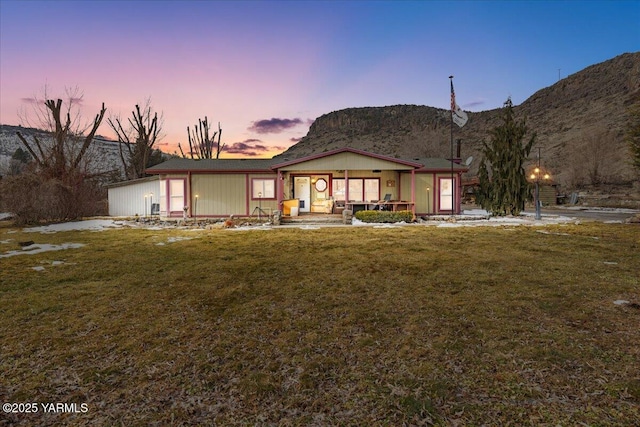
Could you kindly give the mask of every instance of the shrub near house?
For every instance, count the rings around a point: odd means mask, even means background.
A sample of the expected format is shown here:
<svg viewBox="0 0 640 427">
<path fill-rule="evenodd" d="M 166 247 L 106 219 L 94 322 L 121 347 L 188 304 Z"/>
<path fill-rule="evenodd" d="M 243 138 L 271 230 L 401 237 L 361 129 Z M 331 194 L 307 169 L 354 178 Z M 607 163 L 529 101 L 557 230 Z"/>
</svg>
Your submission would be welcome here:
<svg viewBox="0 0 640 427">
<path fill-rule="evenodd" d="M 413 222 L 413 213 L 410 211 L 387 211 L 367 210 L 362 211 L 355 212 L 355 217 L 359 220 L 366 223 L 386 223 L 409 222 Z"/>
</svg>

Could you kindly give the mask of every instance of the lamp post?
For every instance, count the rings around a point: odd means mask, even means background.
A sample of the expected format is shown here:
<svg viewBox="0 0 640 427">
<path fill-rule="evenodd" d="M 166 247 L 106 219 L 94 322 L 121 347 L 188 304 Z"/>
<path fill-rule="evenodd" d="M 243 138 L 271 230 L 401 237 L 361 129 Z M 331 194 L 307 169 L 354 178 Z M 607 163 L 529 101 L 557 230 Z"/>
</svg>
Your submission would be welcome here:
<svg viewBox="0 0 640 427">
<path fill-rule="evenodd" d="M 153 215 L 153 192 L 152 192 L 149 194 L 150 198 L 150 213 L 152 217 Z"/>
<path fill-rule="evenodd" d="M 428 186 L 426 187 L 427 197 L 427 213 L 429 216 L 430 212 L 430 187 Z"/>
<path fill-rule="evenodd" d="M 535 220 L 541 220 L 541 214 L 540 210 L 541 206 L 540 199 L 540 182 L 543 180 L 548 180 L 550 177 L 550 175 L 542 170 L 539 165 L 534 168 L 532 174 L 531 172 L 530 178 L 535 184 L 534 203 L 535 201 Z"/>
<path fill-rule="evenodd" d="M 262 192 L 260 192 L 258 193 L 259 205 L 258 210 L 259 222 L 261 222 L 261 211 L 262 213 L 261 206 Z"/>
<path fill-rule="evenodd" d="M 148 196 L 145 192 L 144 197 L 144 216 L 146 219 L 147 215 L 147 198 Z"/>
<path fill-rule="evenodd" d="M 197 222 L 197 207 L 199 195 L 197 194 L 195 195 L 194 212 L 194 217 Z"/>
</svg>

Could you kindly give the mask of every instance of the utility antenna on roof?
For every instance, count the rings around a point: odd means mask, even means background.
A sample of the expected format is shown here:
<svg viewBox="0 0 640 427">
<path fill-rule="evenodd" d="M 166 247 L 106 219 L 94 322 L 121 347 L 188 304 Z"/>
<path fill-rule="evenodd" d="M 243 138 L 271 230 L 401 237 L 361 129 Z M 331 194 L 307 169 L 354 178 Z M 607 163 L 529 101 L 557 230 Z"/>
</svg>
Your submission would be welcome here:
<svg viewBox="0 0 640 427">
<path fill-rule="evenodd" d="M 464 164 L 464 165 L 468 167 L 472 162 L 474 158 L 472 157 L 474 156 L 469 156 L 466 160 Z"/>
</svg>

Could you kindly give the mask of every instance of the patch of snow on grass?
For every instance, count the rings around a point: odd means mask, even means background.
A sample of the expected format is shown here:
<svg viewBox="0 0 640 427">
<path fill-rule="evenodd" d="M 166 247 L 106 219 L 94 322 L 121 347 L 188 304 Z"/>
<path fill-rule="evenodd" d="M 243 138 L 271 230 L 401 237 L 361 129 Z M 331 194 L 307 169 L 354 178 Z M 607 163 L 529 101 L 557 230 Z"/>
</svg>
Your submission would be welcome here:
<svg viewBox="0 0 640 427">
<path fill-rule="evenodd" d="M 110 228 L 119 228 L 123 226 L 123 222 L 117 222 L 113 220 L 96 219 L 94 220 L 68 222 L 43 226 L 26 228 L 22 231 L 27 232 L 37 232 L 46 234 L 67 231 L 84 231 L 88 230 L 93 231 L 101 231 Z"/>
<path fill-rule="evenodd" d="M 263 230 L 273 230 L 273 227 L 265 225 L 260 225 L 252 226 L 254 225 L 250 226 L 244 226 L 234 227 L 224 228 L 225 230 L 232 231 L 244 231 Z"/>
<path fill-rule="evenodd" d="M 544 230 L 537 230 L 538 233 L 552 235 L 568 236 L 571 235 L 567 233 L 551 232 Z"/>
<path fill-rule="evenodd" d="M 79 243 L 64 243 L 59 245 L 49 244 L 36 244 L 30 245 L 25 247 L 20 250 L 8 251 L 3 254 L 0 254 L 0 258 L 7 258 L 13 256 L 26 254 L 31 255 L 51 251 L 57 251 L 62 250 L 80 248 L 86 245 Z"/>
<path fill-rule="evenodd" d="M 466 209 L 468 210 L 463 210 L 463 215 L 476 216 L 488 216 L 489 214 L 486 210 L 482 209 Z"/>
<path fill-rule="evenodd" d="M 313 230 L 320 229 L 320 227 L 319 226 L 311 225 L 305 225 L 298 227 L 303 230 Z"/>
</svg>

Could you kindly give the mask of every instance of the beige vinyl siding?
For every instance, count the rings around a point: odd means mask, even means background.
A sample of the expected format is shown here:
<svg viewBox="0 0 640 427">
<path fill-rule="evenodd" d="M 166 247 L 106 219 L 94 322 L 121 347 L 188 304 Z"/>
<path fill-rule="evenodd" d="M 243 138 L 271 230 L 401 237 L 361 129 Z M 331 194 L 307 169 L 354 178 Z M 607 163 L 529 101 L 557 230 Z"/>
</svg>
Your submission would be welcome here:
<svg viewBox="0 0 640 427">
<path fill-rule="evenodd" d="M 415 208 L 417 213 L 430 213 L 434 211 L 434 204 L 433 193 L 434 189 L 433 180 L 433 174 L 415 173 Z M 404 173 L 402 176 L 402 199 L 408 201 L 411 199 L 411 173 Z M 430 202 L 427 201 L 427 187 L 429 187 L 429 192 Z"/>
<path fill-rule="evenodd" d="M 347 170 L 351 171 L 360 170 L 411 170 L 413 167 L 381 159 L 366 156 L 354 153 L 345 152 L 330 156 L 294 164 L 289 166 L 283 167 L 279 170 L 286 171 L 307 171 L 338 170 Z"/>
<path fill-rule="evenodd" d="M 191 178 L 192 192 L 192 197 L 199 195 L 197 209 L 194 204 L 192 209 L 196 209 L 195 214 L 199 216 L 214 216 L 221 215 L 242 214 L 246 213 L 246 174 L 193 174 Z"/>
<path fill-rule="evenodd" d="M 250 215 L 256 207 L 260 207 L 267 213 L 276 209 L 278 200 L 251 200 L 251 186 L 253 178 L 268 179 L 277 179 L 275 174 L 243 174 L 191 174 L 192 197 L 191 206 L 193 215 L 206 216 Z M 195 195 L 199 195 L 196 207 Z M 247 211 L 247 200 L 249 205 Z"/>
</svg>

